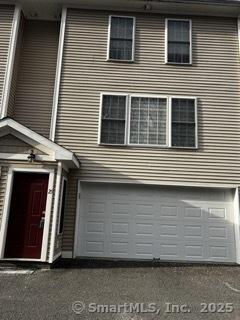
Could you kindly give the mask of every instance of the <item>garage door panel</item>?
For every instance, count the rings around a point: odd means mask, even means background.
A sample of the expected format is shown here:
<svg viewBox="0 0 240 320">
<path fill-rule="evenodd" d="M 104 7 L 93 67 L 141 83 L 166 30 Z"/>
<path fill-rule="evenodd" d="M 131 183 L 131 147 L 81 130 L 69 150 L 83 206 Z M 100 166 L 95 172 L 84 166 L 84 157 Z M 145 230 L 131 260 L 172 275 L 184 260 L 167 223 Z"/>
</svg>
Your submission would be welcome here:
<svg viewBox="0 0 240 320">
<path fill-rule="evenodd" d="M 183 208 L 183 213 L 184 219 L 194 221 L 202 221 L 206 219 L 207 211 L 207 209 L 206 208 L 202 208 L 197 202 L 195 206 L 189 206 L 191 205 L 185 206 Z"/>
<path fill-rule="evenodd" d="M 130 226 L 131 222 L 118 220 L 114 220 L 110 222 L 110 230 L 111 236 L 115 236 L 125 238 L 125 237 L 129 238 L 130 233 L 131 234 L 130 230 Z"/>
<path fill-rule="evenodd" d="M 156 253 L 157 248 L 156 243 L 154 243 L 151 241 L 145 240 L 147 241 L 141 240 L 137 240 L 139 241 L 133 241 L 135 248 L 135 252 L 132 253 L 134 253 L 136 258 L 141 259 L 153 259 L 151 258 L 157 254 L 157 251 Z"/>
<path fill-rule="evenodd" d="M 165 241 L 167 240 L 165 239 L 175 239 L 176 242 L 182 238 L 182 223 L 181 223 L 177 221 L 162 221 L 157 223 L 157 237 L 160 241 L 161 239 Z"/>
<path fill-rule="evenodd" d="M 138 219 L 153 219 L 159 210 L 159 207 L 155 204 L 150 201 L 145 202 L 141 201 L 137 201 L 134 206 L 135 217 Z"/>
<path fill-rule="evenodd" d="M 154 223 L 154 220 L 141 220 L 137 219 L 139 220 L 133 221 L 133 238 L 138 237 L 144 236 L 145 237 L 154 237 L 157 228 L 156 227 L 156 223 Z"/>
<path fill-rule="evenodd" d="M 170 203 L 172 204 L 167 203 L 163 203 L 160 208 L 160 213 L 159 218 L 162 219 L 160 218 L 167 219 L 165 218 L 172 219 L 180 218 L 180 209 L 177 205 L 172 202 Z"/>
<path fill-rule="evenodd" d="M 83 226 L 85 230 L 82 232 L 86 235 L 94 235 L 92 234 L 101 235 L 105 236 L 105 229 L 107 228 L 106 223 L 104 220 L 96 220 L 86 221 L 83 219 L 79 222 L 84 224 L 83 225 Z"/>
<path fill-rule="evenodd" d="M 206 224 L 206 240 L 207 238 L 209 242 L 212 241 L 219 241 L 217 242 L 224 241 L 226 244 L 226 242 L 230 242 L 234 243 L 235 238 L 234 235 L 233 231 L 234 225 L 231 223 L 225 224 L 221 222 L 222 223 L 216 223 Z"/>
<path fill-rule="evenodd" d="M 217 204 L 214 206 L 209 207 L 208 212 L 207 219 L 209 220 L 223 222 L 229 222 L 233 223 L 234 222 L 233 220 L 234 218 L 232 214 L 232 206 L 228 205 L 225 205 L 225 207 L 221 207 Z"/>
<path fill-rule="evenodd" d="M 159 187 L 138 186 L 82 183 L 81 187 L 82 191 L 78 237 L 77 256 L 112 258 L 147 259 L 152 259 L 188 261 L 204 261 L 235 262 L 235 248 L 233 200 L 233 190 L 216 190 L 199 188 Z"/>
<path fill-rule="evenodd" d="M 105 241 L 103 238 L 102 240 L 96 237 L 92 237 L 90 238 L 80 238 L 81 242 L 81 249 L 83 253 L 84 256 L 88 256 L 93 257 L 91 256 L 97 257 L 101 257 L 104 255 L 105 251 Z"/>
<path fill-rule="evenodd" d="M 95 233 L 93 232 L 105 234 L 106 229 L 106 219 L 98 217 L 92 218 L 85 217 L 87 218 L 80 217 L 79 222 L 80 231 L 79 234 L 90 233 Z"/>
<path fill-rule="evenodd" d="M 95 217 L 103 217 L 103 218 L 107 216 L 106 206 L 106 202 L 102 200 L 102 201 L 94 199 L 84 198 L 86 199 L 83 199 L 80 212 L 80 216 L 86 217 L 84 216 Z"/>
<path fill-rule="evenodd" d="M 205 225 L 200 223 L 190 222 L 192 223 L 187 222 L 189 223 L 183 223 L 183 238 L 190 241 L 191 240 L 195 240 L 200 241 L 204 239 L 206 234 Z"/>
<path fill-rule="evenodd" d="M 119 218 L 125 219 L 129 219 L 130 217 L 130 213 L 133 212 L 133 204 L 128 200 L 121 200 L 123 201 L 117 200 L 110 200 L 108 203 L 107 210 L 109 214 L 109 218 L 110 217 L 114 219 L 121 219 Z"/>
<path fill-rule="evenodd" d="M 117 239 L 108 242 L 107 245 L 107 252 L 108 256 L 124 258 L 128 258 L 129 256 L 129 252 L 131 244 L 129 240 L 124 240 L 121 238 L 115 238 Z"/>
<path fill-rule="evenodd" d="M 165 261 L 171 260 L 178 261 L 176 260 L 181 260 L 183 256 L 183 248 L 181 244 L 174 241 L 168 240 L 170 241 L 162 241 L 159 243 L 159 247 L 160 251 L 159 254 L 160 260 L 167 260 Z"/>
<path fill-rule="evenodd" d="M 222 262 L 235 262 L 236 260 L 235 255 L 234 244 L 232 243 L 227 243 L 223 241 L 210 241 L 212 242 L 207 244 L 208 252 L 208 259 L 209 261 Z"/>
<path fill-rule="evenodd" d="M 183 244 L 184 248 L 184 260 L 193 261 L 203 261 L 207 259 L 207 248 L 203 241 L 188 241 L 188 242 Z"/>
</svg>

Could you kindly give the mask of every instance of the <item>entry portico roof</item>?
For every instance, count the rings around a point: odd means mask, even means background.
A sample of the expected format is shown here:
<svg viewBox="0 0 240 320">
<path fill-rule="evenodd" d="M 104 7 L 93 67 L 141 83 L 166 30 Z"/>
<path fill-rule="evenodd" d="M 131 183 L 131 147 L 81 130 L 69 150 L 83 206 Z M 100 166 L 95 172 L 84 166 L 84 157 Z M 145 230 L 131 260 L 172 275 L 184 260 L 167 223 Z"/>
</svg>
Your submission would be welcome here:
<svg viewBox="0 0 240 320">
<path fill-rule="evenodd" d="M 45 158 L 48 161 L 53 161 L 57 162 L 60 161 L 66 164 L 68 168 L 80 168 L 80 163 L 78 159 L 74 153 L 59 145 L 45 137 L 39 134 L 27 127 L 8 117 L 1 119 L 0 122 L 0 137 L 10 134 L 25 142 L 34 148 L 40 150 L 47 155 Z M 11 157 L 7 153 L 5 159 L 3 154 L 0 149 L 0 159 L 10 160 L 15 159 L 13 160 L 23 160 L 22 156 L 18 159 L 16 154 Z M 44 156 L 39 158 L 42 158 L 44 162 Z M 26 159 L 27 161 L 27 154 Z"/>
</svg>

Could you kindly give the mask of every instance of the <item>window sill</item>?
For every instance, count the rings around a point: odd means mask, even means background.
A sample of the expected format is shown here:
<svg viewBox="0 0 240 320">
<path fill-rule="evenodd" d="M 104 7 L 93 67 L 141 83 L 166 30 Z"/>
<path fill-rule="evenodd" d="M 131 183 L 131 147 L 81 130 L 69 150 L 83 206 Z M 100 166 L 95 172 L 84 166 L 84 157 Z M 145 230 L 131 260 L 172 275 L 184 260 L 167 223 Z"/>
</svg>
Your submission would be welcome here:
<svg viewBox="0 0 240 320">
<path fill-rule="evenodd" d="M 172 146 L 168 148 L 175 150 L 173 149 L 178 150 L 190 150 L 194 151 L 198 150 L 198 147 L 184 147 Z"/>
<path fill-rule="evenodd" d="M 159 149 L 163 149 L 182 150 L 197 151 L 198 149 L 198 147 L 180 147 L 170 146 L 152 145 L 128 144 L 105 144 L 101 143 L 97 145 L 100 147 L 113 147 L 136 148 L 146 148 Z"/>
<path fill-rule="evenodd" d="M 190 67 L 194 65 L 191 63 L 183 63 L 169 62 L 165 62 L 166 65 L 183 66 L 187 66 Z"/>
<path fill-rule="evenodd" d="M 106 62 L 119 63 L 123 63 L 132 64 L 136 62 L 133 60 L 124 60 L 110 59 L 106 59 Z"/>
<path fill-rule="evenodd" d="M 123 144 L 111 144 L 103 143 L 99 143 L 98 146 L 101 147 L 126 147 L 129 145 Z"/>
</svg>

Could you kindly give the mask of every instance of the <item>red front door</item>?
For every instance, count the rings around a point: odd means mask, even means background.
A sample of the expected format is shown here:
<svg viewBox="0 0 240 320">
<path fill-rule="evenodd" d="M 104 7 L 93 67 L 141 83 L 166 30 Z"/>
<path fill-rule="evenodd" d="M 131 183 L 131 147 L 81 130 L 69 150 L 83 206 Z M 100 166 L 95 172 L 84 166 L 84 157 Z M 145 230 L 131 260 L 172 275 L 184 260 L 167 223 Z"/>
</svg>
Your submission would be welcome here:
<svg viewBox="0 0 240 320">
<path fill-rule="evenodd" d="M 7 236 L 5 250 L 5 258 L 25 258 L 40 259 L 41 255 L 44 222 L 47 194 L 49 174 L 15 173 L 14 177 L 9 218 Z"/>
</svg>

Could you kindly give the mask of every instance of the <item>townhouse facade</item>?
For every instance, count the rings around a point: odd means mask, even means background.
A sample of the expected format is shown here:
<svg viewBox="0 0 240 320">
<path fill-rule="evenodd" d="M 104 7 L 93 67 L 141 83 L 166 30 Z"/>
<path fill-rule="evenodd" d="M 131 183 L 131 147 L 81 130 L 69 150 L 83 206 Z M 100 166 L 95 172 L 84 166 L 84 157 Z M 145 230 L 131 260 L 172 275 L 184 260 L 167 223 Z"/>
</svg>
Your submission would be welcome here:
<svg viewBox="0 0 240 320">
<path fill-rule="evenodd" d="M 84 2 L 59 7 L 42 0 L 45 10 L 26 1 L 16 4 L 0 4 L 0 95 L 1 99 L 0 142 L 0 260 L 28 260 L 52 263 L 60 257 L 75 258 L 128 259 L 197 262 L 240 263 L 239 243 L 240 127 L 240 100 L 239 19 L 240 7 L 236 1 L 143 1 L 106 3 Z"/>
</svg>

